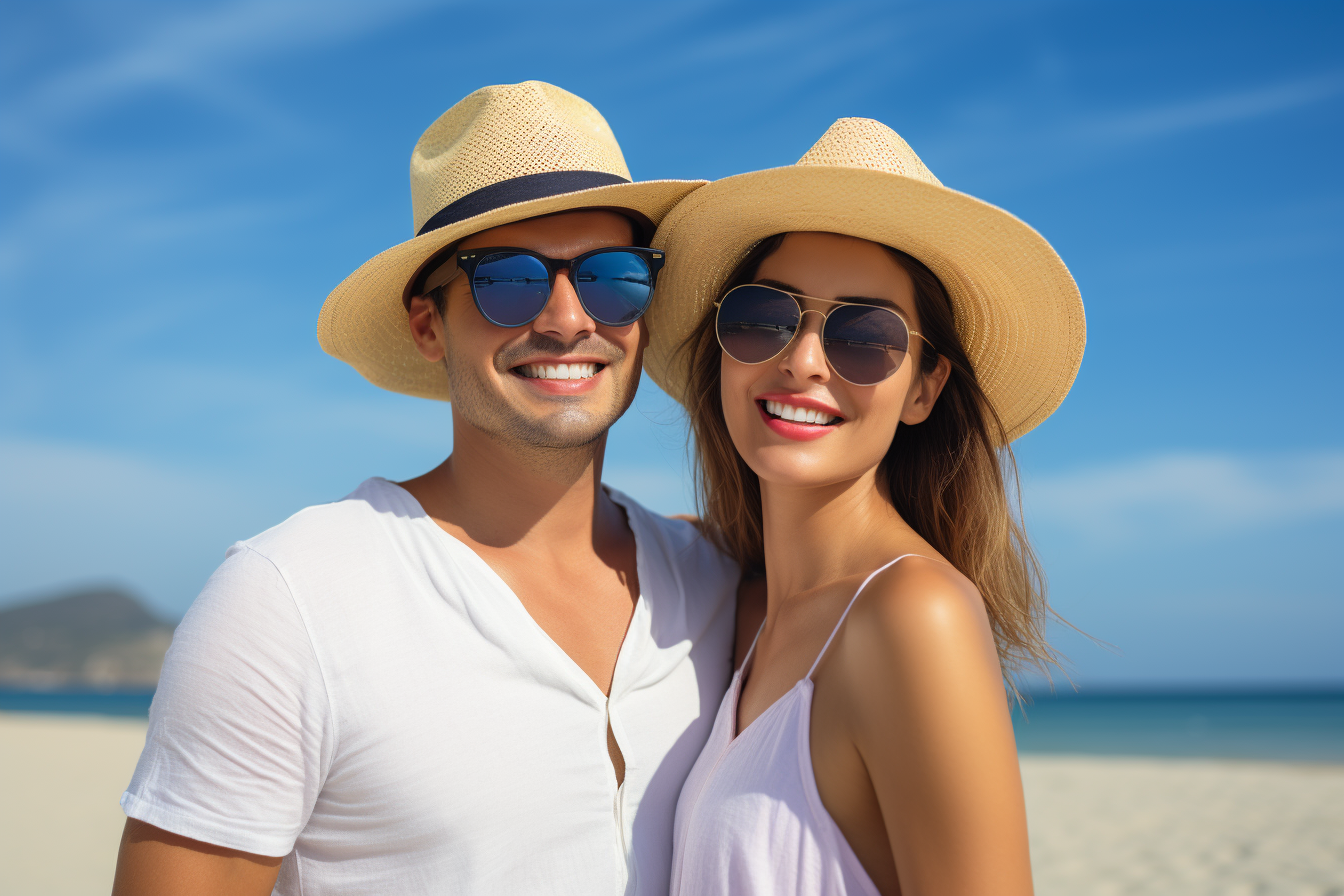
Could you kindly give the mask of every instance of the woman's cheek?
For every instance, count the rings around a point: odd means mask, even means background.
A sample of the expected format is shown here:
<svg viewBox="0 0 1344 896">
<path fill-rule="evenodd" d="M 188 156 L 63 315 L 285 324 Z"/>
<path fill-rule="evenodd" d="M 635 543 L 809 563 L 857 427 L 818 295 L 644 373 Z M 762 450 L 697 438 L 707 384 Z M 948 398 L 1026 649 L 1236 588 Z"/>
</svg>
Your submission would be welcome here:
<svg viewBox="0 0 1344 896">
<path fill-rule="evenodd" d="M 729 434 L 736 445 L 745 446 L 744 439 L 750 434 L 748 411 L 755 411 L 754 404 L 748 400 L 750 381 L 749 377 L 743 376 L 742 365 L 724 357 L 721 363 L 720 386 L 720 398 Z"/>
</svg>

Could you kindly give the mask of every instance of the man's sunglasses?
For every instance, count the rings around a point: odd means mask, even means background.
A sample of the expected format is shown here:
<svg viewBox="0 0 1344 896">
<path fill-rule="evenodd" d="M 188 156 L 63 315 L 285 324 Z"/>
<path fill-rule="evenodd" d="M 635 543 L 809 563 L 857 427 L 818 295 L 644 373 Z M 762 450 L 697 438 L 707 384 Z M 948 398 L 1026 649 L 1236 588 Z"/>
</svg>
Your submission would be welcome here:
<svg viewBox="0 0 1344 896">
<path fill-rule="evenodd" d="M 572 259 L 554 259 L 529 250 L 509 247 L 489 247 L 462 251 L 456 254 L 457 266 L 468 276 L 474 304 L 485 319 L 496 326 L 517 327 L 530 323 L 540 315 L 550 298 L 555 277 L 565 268 L 585 313 L 597 323 L 608 326 L 626 326 L 639 319 L 648 309 L 658 273 L 665 261 L 663 252 L 640 247 L 611 247 L 594 250 Z M 431 294 L 448 284 L 440 284 Z"/>
<path fill-rule="evenodd" d="M 926 338 L 909 328 L 904 319 L 892 309 L 874 305 L 814 298 L 759 284 L 746 284 L 730 289 L 717 304 L 716 332 L 720 347 L 733 359 L 746 364 L 763 364 L 779 356 L 794 339 L 806 313 L 822 315 L 821 336 L 827 362 L 837 375 L 854 385 L 865 386 L 878 384 L 896 372 L 908 352 L 911 335 Z M 803 300 L 832 306 L 826 313 L 802 305 Z"/>
</svg>

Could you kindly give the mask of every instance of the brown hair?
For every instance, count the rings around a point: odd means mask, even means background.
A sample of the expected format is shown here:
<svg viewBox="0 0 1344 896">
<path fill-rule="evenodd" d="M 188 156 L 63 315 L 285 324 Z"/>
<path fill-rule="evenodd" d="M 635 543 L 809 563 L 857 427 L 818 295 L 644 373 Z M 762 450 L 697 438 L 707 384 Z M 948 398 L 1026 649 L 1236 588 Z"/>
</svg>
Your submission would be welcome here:
<svg viewBox="0 0 1344 896">
<path fill-rule="evenodd" d="M 1001 662 L 1009 675 L 1028 666 L 1044 670 L 1058 661 L 1045 639 L 1044 622 L 1054 614 L 1047 604 L 1043 571 L 1025 535 L 1015 488 L 1017 469 L 1003 426 L 981 387 L 956 331 L 951 303 L 941 282 L 922 262 L 899 250 L 885 247 L 912 279 L 921 330 L 925 338 L 919 372 L 929 375 L 943 356 L 950 362 L 951 374 L 928 419 L 917 425 L 900 425 L 877 471 L 879 484 L 902 519 L 979 588 L 993 629 Z M 701 512 L 708 533 L 748 572 L 764 572 L 764 546 L 760 482 L 732 444 L 723 414 L 720 386 L 721 356 L 711 312 L 678 348 L 689 364 L 688 410 L 697 447 L 696 481 Z M 746 256 L 723 287 L 723 292 L 754 279 L 760 264 L 780 247 L 786 234 L 777 234 L 758 243 Z"/>
</svg>

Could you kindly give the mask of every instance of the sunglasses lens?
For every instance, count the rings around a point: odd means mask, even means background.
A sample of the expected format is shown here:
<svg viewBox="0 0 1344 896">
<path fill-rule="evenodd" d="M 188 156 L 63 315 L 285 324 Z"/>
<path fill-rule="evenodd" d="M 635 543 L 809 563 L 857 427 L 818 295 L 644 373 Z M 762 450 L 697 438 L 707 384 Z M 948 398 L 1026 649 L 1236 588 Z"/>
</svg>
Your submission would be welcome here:
<svg viewBox="0 0 1344 896">
<path fill-rule="evenodd" d="M 871 385 L 881 382 L 898 369 L 909 347 L 909 332 L 903 319 L 887 309 L 854 305 L 839 306 L 828 316 L 823 335 L 826 357 L 837 374 L 854 385 Z"/>
<path fill-rule="evenodd" d="M 767 361 L 779 354 L 791 341 L 799 323 L 800 312 L 796 301 L 788 294 L 769 287 L 754 285 L 743 285 L 730 290 L 721 301 L 717 317 L 717 334 L 721 347 L 731 357 L 740 362 L 751 364 Z"/>
<path fill-rule="evenodd" d="M 594 320 L 604 325 L 621 326 L 629 324 L 640 318 L 648 308 L 653 290 L 653 276 L 646 260 L 638 254 L 622 251 L 612 251 L 591 255 L 582 262 L 574 273 L 574 281 L 583 306 Z"/>
<path fill-rule="evenodd" d="M 488 255 L 481 259 L 476 268 L 472 280 L 472 289 L 481 310 L 489 321 L 499 326 L 519 326 L 535 318 L 545 306 L 550 293 L 549 277 L 546 266 L 538 259 L 528 255 L 503 252 Z"/>
</svg>

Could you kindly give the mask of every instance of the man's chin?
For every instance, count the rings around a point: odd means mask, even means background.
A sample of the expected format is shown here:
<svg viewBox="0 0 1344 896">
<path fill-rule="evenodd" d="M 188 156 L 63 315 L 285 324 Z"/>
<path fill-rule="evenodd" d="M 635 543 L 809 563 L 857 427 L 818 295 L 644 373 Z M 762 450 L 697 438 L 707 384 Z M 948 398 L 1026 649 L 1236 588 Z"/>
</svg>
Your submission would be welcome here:
<svg viewBox="0 0 1344 896">
<path fill-rule="evenodd" d="M 499 423 L 504 424 L 505 433 L 514 440 L 534 447 L 559 449 L 583 447 L 599 440 L 619 418 L 624 409 L 602 392 L 573 395 L 537 394 L 529 389 L 525 394 L 507 394 L 502 396 L 495 415 Z"/>
<path fill-rule="evenodd" d="M 536 381 L 512 371 L 480 379 L 469 377 L 451 378 L 450 383 L 458 413 L 474 427 L 495 437 L 522 446 L 552 449 L 580 448 L 597 442 L 626 410 L 634 395 L 635 385 L 629 384 L 629 395 L 618 394 L 620 387 L 627 385 L 620 377 L 622 364 L 614 368 L 607 368 L 586 388 L 555 388 L 554 383 L 575 381 Z"/>
<path fill-rule="evenodd" d="M 547 414 L 539 415 L 521 413 L 514 415 L 507 428 L 510 434 L 519 442 L 536 448 L 561 449 L 580 448 L 594 443 L 601 439 L 618 417 L 610 413 L 598 414 L 579 408 L 567 408 Z"/>
</svg>

